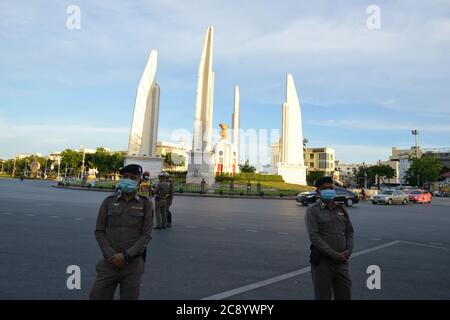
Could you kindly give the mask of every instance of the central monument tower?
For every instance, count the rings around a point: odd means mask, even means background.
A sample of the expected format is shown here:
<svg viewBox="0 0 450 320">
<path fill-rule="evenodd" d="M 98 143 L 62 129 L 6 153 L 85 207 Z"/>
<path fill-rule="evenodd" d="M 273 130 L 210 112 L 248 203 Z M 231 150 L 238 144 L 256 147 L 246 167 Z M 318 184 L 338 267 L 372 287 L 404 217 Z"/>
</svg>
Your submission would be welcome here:
<svg viewBox="0 0 450 320">
<path fill-rule="evenodd" d="M 188 166 L 188 171 L 186 179 L 186 183 L 191 184 L 200 184 L 203 178 L 209 186 L 214 183 L 214 160 L 212 152 L 212 123 L 213 107 L 214 85 L 214 73 L 212 69 L 213 47 L 213 27 L 209 26 L 206 34 L 199 66 L 195 113 L 193 133 L 193 143 Z"/>
</svg>

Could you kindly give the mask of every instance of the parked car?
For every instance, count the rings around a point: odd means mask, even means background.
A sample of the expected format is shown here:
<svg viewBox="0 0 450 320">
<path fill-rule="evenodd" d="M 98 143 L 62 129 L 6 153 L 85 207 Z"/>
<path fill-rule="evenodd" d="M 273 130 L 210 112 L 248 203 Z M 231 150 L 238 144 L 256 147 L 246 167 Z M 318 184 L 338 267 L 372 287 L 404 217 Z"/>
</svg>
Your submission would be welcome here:
<svg viewBox="0 0 450 320">
<path fill-rule="evenodd" d="M 379 194 L 375 195 L 371 200 L 373 204 L 386 204 L 390 205 L 395 204 L 401 204 L 406 205 L 408 202 L 408 197 L 403 191 L 397 190 L 386 190 L 384 191 L 383 191 Z"/>
<path fill-rule="evenodd" d="M 344 188 L 338 187 L 335 188 L 336 194 L 336 198 L 334 199 L 335 203 L 344 204 L 348 207 L 350 207 L 354 204 L 359 202 L 358 195 Z M 315 191 L 310 191 L 306 192 L 299 193 L 296 197 L 296 201 L 304 205 L 312 204 L 318 201 L 320 197 L 318 195 Z"/>
<path fill-rule="evenodd" d="M 410 201 L 412 201 L 416 203 L 431 203 L 432 201 L 432 197 L 431 193 L 425 190 L 412 190 L 408 195 Z"/>
</svg>

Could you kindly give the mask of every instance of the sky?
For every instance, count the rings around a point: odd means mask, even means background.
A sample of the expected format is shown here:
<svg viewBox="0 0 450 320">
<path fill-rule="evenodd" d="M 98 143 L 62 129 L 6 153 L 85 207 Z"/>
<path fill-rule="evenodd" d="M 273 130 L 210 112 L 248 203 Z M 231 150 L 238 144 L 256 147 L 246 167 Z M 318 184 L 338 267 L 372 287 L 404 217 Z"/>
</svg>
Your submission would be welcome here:
<svg viewBox="0 0 450 320">
<path fill-rule="evenodd" d="M 388 159 L 392 147 L 408 148 L 414 145 L 411 129 L 419 129 L 421 146 L 425 148 L 450 148 L 450 2 L 442 0 L 409 1 L 300 1 L 220 0 L 198 1 L 142 0 L 128 1 L 105 0 L 91 1 L 48 1 L 0 0 L 0 158 L 10 158 L 17 154 L 38 152 L 44 154 L 69 148 L 105 146 L 115 150 L 127 150 L 136 90 L 151 48 L 158 50 L 157 81 L 161 88 L 158 140 L 178 140 L 173 132 L 181 129 L 191 131 L 193 126 L 197 73 L 205 32 L 209 25 L 214 26 L 214 59 L 215 85 L 213 126 L 218 129 L 219 122 L 231 124 L 234 85 L 240 85 L 241 129 L 279 130 L 281 126 L 281 109 L 285 96 L 285 74 L 293 74 L 301 104 L 303 131 L 310 147 L 334 147 L 338 161 L 350 163 L 370 163 Z M 371 4 L 380 8 L 380 29 L 374 30 L 366 26 L 371 14 L 366 11 Z M 66 24 L 72 13 L 67 11 L 72 4 L 80 8 L 80 29 L 69 29 Z M 257 161 L 270 162 L 268 154 Z"/>
</svg>

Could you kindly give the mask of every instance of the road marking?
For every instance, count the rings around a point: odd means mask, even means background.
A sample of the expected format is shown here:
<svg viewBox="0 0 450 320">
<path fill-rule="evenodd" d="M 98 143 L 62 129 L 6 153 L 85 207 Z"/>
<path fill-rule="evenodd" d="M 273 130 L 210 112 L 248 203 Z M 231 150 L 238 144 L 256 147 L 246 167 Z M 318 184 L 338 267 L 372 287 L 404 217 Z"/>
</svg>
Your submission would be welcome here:
<svg viewBox="0 0 450 320">
<path fill-rule="evenodd" d="M 214 229 L 218 230 L 227 230 L 225 228 L 217 227 L 217 228 Z"/>
<path fill-rule="evenodd" d="M 60 218 L 57 216 L 50 216 L 50 218 Z"/>
<path fill-rule="evenodd" d="M 260 232 L 256 230 L 247 229 L 249 230 L 246 230 L 246 232 L 250 232 L 255 233 Z"/>
<path fill-rule="evenodd" d="M 442 246 L 443 244 L 444 243 L 436 242 L 429 242 L 429 244 L 433 245 Z"/>
<path fill-rule="evenodd" d="M 287 235 L 290 233 L 284 232 L 277 232 L 277 234 L 283 235 Z"/>
<path fill-rule="evenodd" d="M 85 219 L 83 218 L 75 218 L 75 220 L 81 221 Z"/>
<path fill-rule="evenodd" d="M 450 251 L 450 248 L 443 247 L 441 246 L 431 245 L 420 243 L 405 241 L 400 241 L 401 243 L 408 244 L 412 245 L 425 247 L 430 248 L 445 250 Z"/>
<path fill-rule="evenodd" d="M 383 240 L 382 239 L 378 238 L 368 238 L 368 240 L 379 241 Z"/>
<path fill-rule="evenodd" d="M 30 216 L 28 217 L 36 216 L 33 214 L 25 214 L 25 216 Z"/>
<path fill-rule="evenodd" d="M 291 272 L 277 276 L 251 284 L 217 294 L 201 299 L 202 300 L 220 300 L 243 293 L 266 286 L 298 276 L 307 273 L 311 271 L 311 267 L 304 267 L 304 268 Z M 365 254 L 388 247 L 392 246 L 401 242 L 402 241 L 396 241 L 388 242 L 388 243 L 370 248 L 352 254 L 351 258 Z"/>
<path fill-rule="evenodd" d="M 7 215 L 12 215 L 12 213 L 8 212 L 3 212 L 0 214 Z"/>
</svg>

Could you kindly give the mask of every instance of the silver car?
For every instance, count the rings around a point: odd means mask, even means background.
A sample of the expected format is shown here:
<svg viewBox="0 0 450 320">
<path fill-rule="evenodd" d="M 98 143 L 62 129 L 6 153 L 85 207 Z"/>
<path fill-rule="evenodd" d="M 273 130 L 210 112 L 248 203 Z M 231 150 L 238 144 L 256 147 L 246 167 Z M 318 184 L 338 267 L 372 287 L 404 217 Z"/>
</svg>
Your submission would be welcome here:
<svg viewBox="0 0 450 320">
<path fill-rule="evenodd" d="M 401 204 L 406 205 L 408 202 L 408 196 L 403 192 L 399 190 L 386 190 L 384 191 L 383 191 L 379 194 L 375 195 L 371 200 L 373 204 L 386 204 L 390 205 L 395 204 Z"/>
</svg>

